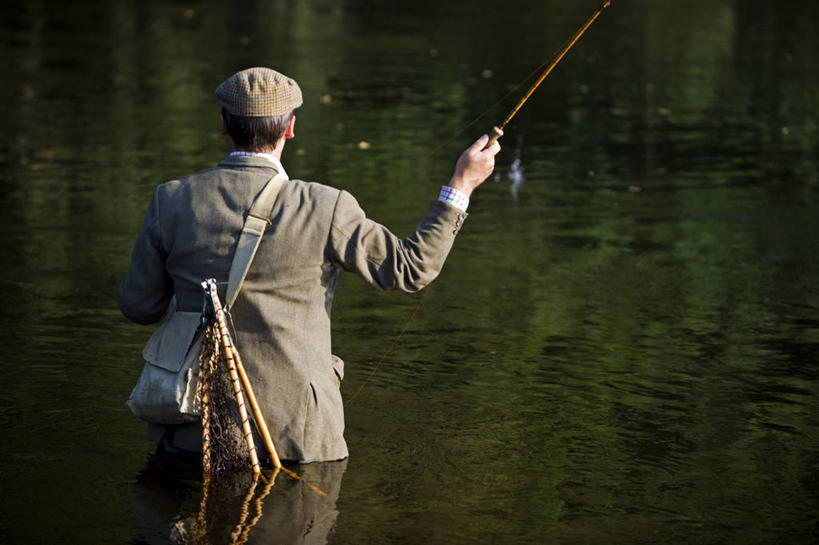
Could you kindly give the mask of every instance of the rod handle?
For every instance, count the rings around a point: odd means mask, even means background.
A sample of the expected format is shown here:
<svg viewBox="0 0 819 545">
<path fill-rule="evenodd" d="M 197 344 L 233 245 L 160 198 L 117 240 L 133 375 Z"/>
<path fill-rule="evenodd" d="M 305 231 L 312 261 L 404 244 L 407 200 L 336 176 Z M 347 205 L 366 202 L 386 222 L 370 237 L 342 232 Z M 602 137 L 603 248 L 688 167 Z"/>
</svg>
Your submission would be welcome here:
<svg viewBox="0 0 819 545">
<path fill-rule="evenodd" d="M 492 146 L 504 133 L 502 129 L 496 126 L 493 126 L 490 137 L 487 143 L 481 151 L 485 150 Z"/>
</svg>

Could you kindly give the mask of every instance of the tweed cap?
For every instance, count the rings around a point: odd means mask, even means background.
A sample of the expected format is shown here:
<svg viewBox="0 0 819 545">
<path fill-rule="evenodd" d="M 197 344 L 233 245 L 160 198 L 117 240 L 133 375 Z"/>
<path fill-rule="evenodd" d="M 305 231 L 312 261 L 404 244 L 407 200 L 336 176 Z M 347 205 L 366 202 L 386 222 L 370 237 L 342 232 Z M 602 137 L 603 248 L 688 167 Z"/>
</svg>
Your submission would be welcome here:
<svg viewBox="0 0 819 545">
<path fill-rule="evenodd" d="M 283 115 L 291 112 L 303 103 L 301 90 L 294 80 L 272 69 L 263 67 L 255 67 L 238 72 L 220 84 L 216 89 L 214 94 L 216 101 L 230 113 L 234 115 L 257 117 Z"/>
</svg>

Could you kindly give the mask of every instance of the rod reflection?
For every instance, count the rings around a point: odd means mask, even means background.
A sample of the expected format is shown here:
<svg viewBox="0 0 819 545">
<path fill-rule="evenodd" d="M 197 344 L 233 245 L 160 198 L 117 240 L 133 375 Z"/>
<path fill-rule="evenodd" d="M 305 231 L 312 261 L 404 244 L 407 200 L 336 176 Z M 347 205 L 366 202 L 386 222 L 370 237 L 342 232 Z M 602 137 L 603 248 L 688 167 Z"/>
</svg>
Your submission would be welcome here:
<svg viewBox="0 0 819 545">
<path fill-rule="evenodd" d="M 338 517 L 336 506 L 347 461 L 308 464 L 300 467 L 301 479 L 295 479 L 280 471 L 259 475 L 246 472 L 203 478 L 200 460 L 194 457 L 186 458 L 159 452 L 150 457 L 145 468 L 141 471 L 133 488 L 132 505 L 144 542 L 151 544 L 219 544 L 242 545 L 246 543 L 299 543 L 324 544 Z"/>
</svg>

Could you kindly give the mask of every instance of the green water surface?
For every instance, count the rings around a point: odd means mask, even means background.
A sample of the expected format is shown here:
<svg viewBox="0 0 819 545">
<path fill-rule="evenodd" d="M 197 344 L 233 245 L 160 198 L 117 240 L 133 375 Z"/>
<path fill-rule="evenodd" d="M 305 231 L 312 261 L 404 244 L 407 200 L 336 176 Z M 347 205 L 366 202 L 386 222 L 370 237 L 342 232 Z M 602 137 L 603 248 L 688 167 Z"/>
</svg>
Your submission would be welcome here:
<svg viewBox="0 0 819 545">
<path fill-rule="evenodd" d="M 334 309 L 334 349 L 348 364 L 342 393 L 348 399 L 360 386 L 421 303 L 400 342 L 347 409 L 348 462 L 295 468 L 331 493 L 327 500 L 281 474 L 261 505 L 262 518 L 246 535 L 250 543 L 410 544 L 815 543 L 819 540 L 819 37 L 819 4 L 812 0 L 624 0 L 614 1 L 508 127 L 494 176 L 474 195 L 467 220 L 441 276 L 422 294 L 378 293 L 354 276 L 342 277 Z M 124 402 L 142 366 L 139 353 L 151 329 L 126 322 L 116 309 L 115 295 L 154 185 L 217 163 L 230 149 L 218 132 L 213 88 L 233 71 L 256 65 L 270 65 L 299 80 L 306 99 L 283 159 L 289 175 L 351 190 L 370 217 L 408 235 L 449 175 L 459 151 L 501 119 L 524 89 L 519 89 L 470 129 L 459 132 L 554 52 L 600 4 L 582 1 L 375 2 L 318 0 L 234 3 L 209 1 L 34 2 L 0 7 L 0 106 L 0 264 L 2 383 L 0 390 L 0 543 L 206 543 L 193 537 L 203 491 L 195 466 L 162 466 Z M 249 482 L 243 478 L 209 492 L 223 507 L 208 514 L 209 542 L 230 544 Z"/>
</svg>

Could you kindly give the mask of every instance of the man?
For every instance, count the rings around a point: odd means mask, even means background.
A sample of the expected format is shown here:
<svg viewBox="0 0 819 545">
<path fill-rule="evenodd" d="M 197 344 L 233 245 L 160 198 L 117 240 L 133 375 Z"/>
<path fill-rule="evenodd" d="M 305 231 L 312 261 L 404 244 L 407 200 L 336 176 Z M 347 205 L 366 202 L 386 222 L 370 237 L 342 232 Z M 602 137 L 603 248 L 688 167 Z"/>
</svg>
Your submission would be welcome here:
<svg viewBox="0 0 819 545">
<path fill-rule="evenodd" d="M 331 354 L 330 313 L 337 277 L 342 270 L 352 271 L 377 288 L 418 291 L 437 276 L 466 215 L 470 193 L 491 174 L 499 147 L 497 143 L 482 151 L 488 140 L 484 135 L 459 157 L 452 177 L 409 238 L 399 239 L 383 226 L 368 219 L 350 193 L 323 185 L 296 180 L 286 181 L 275 202 L 269 224 L 232 311 L 238 346 L 281 459 L 302 462 L 338 460 L 347 457 L 340 383 L 343 377 L 343 362 Z M 157 186 L 133 251 L 131 265 L 119 289 L 118 302 L 125 317 L 144 324 L 160 321 L 174 295 L 178 310 L 195 312 L 202 308 L 201 280 L 212 277 L 226 282 L 245 214 L 265 183 L 277 173 L 286 173 L 279 160 L 286 141 L 296 135 L 294 110 L 303 103 L 297 82 L 269 68 L 252 68 L 236 73 L 217 87 L 214 97 L 222 107 L 221 131 L 231 139 L 233 152 L 216 167 Z M 149 426 L 149 436 L 176 449 L 201 451 L 201 426 L 191 424 L 171 427 Z"/>
</svg>

